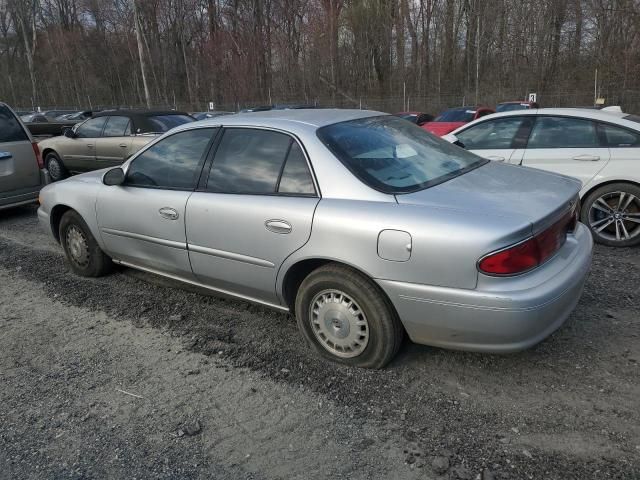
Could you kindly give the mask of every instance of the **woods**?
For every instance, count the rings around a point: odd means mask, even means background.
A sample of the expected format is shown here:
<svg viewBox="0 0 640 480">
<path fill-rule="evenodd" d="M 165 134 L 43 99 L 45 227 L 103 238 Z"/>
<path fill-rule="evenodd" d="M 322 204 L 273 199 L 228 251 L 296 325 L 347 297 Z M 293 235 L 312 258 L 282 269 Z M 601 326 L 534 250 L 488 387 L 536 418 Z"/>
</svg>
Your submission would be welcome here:
<svg viewBox="0 0 640 480">
<path fill-rule="evenodd" d="M 446 106 L 518 99 L 536 91 L 543 106 L 590 105 L 596 94 L 631 110 L 640 108 L 640 0 L 0 0 L 0 98 L 16 106 L 168 106 L 193 110 L 206 109 L 210 101 L 220 109 L 235 109 L 253 105 L 288 102 L 388 110 L 423 109 L 434 112 Z M 594 85 L 595 69 L 599 79 Z"/>
</svg>

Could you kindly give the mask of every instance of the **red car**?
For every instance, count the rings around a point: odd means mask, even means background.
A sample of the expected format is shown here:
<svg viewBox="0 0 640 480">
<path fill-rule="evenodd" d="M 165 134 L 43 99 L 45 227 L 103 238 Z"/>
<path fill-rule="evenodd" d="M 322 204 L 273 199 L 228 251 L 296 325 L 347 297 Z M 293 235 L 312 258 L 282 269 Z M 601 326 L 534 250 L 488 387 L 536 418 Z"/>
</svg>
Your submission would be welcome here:
<svg viewBox="0 0 640 480">
<path fill-rule="evenodd" d="M 439 115 L 431 122 L 426 123 L 421 127 L 432 133 L 441 136 L 448 134 L 461 126 L 472 121 L 495 112 L 494 110 L 483 106 L 465 106 L 448 109 Z"/>
</svg>

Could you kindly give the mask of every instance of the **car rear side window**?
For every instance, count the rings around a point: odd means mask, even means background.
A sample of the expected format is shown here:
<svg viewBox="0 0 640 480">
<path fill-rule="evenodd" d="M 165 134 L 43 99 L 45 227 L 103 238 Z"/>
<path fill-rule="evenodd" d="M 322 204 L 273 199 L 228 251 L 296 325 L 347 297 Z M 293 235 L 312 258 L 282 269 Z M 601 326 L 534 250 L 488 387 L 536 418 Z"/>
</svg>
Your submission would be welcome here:
<svg viewBox="0 0 640 480">
<path fill-rule="evenodd" d="M 302 150 L 297 142 L 293 142 L 283 169 L 278 188 L 278 193 L 288 194 L 311 195 L 315 195 L 315 189 L 312 177 L 308 167 L 306 159 Z"/>
<path fill-rule="evenodd" d="M 211 192 L 222 193 L 251 194 L 275 194 L 282 168 L 293 141 L 291 137 L 285 134 L 266 130 L 238 128 L 230 128 L 225 131 L 214 158 L 206 189 Z M 286 186 L 291 186 L 291 182 L 285 181 Z"/>
<path fill-rule="evenodd" d="M 120 116 L 113 116 L 109 117 L 103 132 L 102 137 L 118 137 L 130 135 L 131 132 L 130 127 L 130 121 L 128 117 Z"/>
<path fill-rule="evenodd" d="M 600 124 L 601 128 L 605 135 L 608 147 L 640 147 L 640 133 L 633 132 L 629 130 L 606 124 Z"/>
<path fill-rule="evenodd" d="M 577 118 L 542 116 L 537 118 L 526 148 L 595 148 L 600 146 L 600 142 L 596 130 L 594 122 Z"/>
<path fill-rule="evenodd" d="M 519 116 L 517 117 L 508 117 L 485 121 L 477 124 L 457 134 L 456 137 L 463 143 L 464 147 L 470 150 L 493 149 L 502 149 L 519 148 L 513 144 L 522 127 L 528 127 L 524 123 L 525 119 Z M 530 124 L 531 120 L 526 123 Z"/>
<path fill-rule="evenodd" d="M 77 128 L 76 133 L 77 137 L 82 138 L 95 138 L 100 137 L 101 133 L 107 117 L 98 117 L 87 120 L 83 123 Z"/>
<path fill-rule="evenodd" d="M 0 106 L 0 143 L 11 142 L 27 141 L 28 137 L 22 126 L 10 110 L 4 106 Z"/>
<path fill-rule="evenodd" d="M 180 132 L 163 139 L 138 155 L 132 162 L 127 172 L 125 184 L 130 186 L 186 190 L 195 189 L 210 143 L 214 136 L 217 129 L 211 128 L 202 128 Z"/>
</svg>

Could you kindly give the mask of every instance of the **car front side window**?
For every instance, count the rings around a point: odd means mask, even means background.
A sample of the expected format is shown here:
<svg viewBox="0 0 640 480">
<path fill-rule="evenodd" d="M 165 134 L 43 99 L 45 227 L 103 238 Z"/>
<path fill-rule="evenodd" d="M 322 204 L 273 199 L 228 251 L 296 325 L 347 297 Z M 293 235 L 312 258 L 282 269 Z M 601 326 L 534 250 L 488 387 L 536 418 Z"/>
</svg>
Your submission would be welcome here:
<svg viewBox="0 0 640 480">
<path fill-rule="evenodd" d="M 88 120 L 81 124 L 77 129 L 75 133 L 78 138 L 95 138 L 100 137 L 103 127 L 106 121 L 107 117 L 96 117 Z"/>
<path fill-rule="evenodd" d="M 191 190 L 195 189 L 204 161 L 217 129 L 213 128 L 201 128 L 179 132 L 163 139 L 144 151 L 133 160 L 128 169 L 125 182 L 127 186 L 184 190 Z"/>
<path fill-rule="evenodd" d="M 477 124 L 455 135 L 465 147 L 470 150 L 495 149 L 503 149 L 518 148 L 514 144 L 517 135 L 523 125 L 524 119 L 521 117 L 509 117 L 485 121 Z"/>
</svg>

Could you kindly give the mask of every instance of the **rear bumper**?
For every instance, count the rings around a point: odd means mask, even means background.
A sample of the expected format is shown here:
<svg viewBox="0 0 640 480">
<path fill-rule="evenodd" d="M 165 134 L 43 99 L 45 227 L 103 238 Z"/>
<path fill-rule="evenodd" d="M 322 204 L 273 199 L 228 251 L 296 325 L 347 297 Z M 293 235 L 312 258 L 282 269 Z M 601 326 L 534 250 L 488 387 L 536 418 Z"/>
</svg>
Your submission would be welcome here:
<svg viewBox="0 0 640 480">
<path fill-rule="evenodd" d="M 552 260 L 532 272 L 515 277 L 497 278 L 480 275 L 477 288 L 473 290 L 456 289 L 384 280 L 377 281 L 391 299 L 408 334 L 413 342 L 447 348 L 474 351 L 501 353 L 523 350 L 538 343 L 555 331 L 565 322 L 577 304 L 590 268 L 593 244 L 591 233 L 580 223 L 574 235 L 569 235 L 565 244 Z"/>
</svg>

